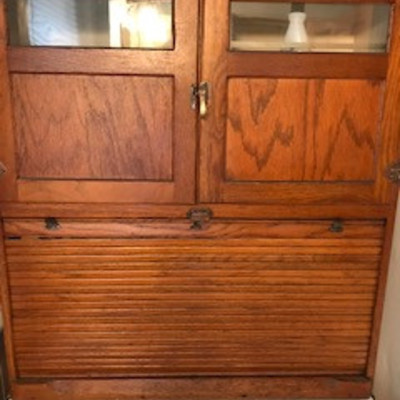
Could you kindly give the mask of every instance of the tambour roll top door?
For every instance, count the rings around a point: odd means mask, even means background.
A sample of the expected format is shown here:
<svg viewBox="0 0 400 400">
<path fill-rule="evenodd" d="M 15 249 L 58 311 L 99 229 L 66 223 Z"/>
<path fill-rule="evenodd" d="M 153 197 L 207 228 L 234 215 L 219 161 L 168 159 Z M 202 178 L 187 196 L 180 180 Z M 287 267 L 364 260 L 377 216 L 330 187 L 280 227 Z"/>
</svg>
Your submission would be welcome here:
<svg viewBox="0 0 400 400">
<path fill-rule="evenodd" d="M 170 222 L 120 221 L 99 222 L 61 220 L 59 230 L 47 231 L 40 220 L 6 220 L 6 250 L 10 281 L 13 332 L 17 370 L 19 378 L 74 377 L 102 377 L 228 375 L 324 375 L 328 374 L 363 375 L 366 366 L 383 237 L 383 225 L 378 221 L 346 221 L 342 224 L 333 221 L 237 222 L 216 221 L 202 231 L 191 231 L 189 221 Z"/>
</svg>

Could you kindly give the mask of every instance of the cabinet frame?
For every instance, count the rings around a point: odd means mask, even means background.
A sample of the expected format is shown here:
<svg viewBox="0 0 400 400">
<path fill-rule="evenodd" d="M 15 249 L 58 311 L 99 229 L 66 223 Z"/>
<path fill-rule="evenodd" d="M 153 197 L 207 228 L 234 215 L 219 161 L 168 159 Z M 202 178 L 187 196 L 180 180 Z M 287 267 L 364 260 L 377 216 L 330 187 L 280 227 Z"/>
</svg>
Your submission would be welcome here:
<svg viewBox="0 0 400 400">
<path fill-rule="evenodd" d="M 226 53 L 227 39 L 223 30 L 227 23 L 226 0 L 204 0 L 193 2 L 177 0 L 187 12 L 185 22 L 177 26 L 177 34 L 186 27 L 197 34 L 198 15 L 204 11 L 215 31 L 205 29 L 204 36 L 197 42 L 189 35 L 183 38 L 178 53 L 164 51 L 136 52 L 131 64 L 124 61 L 133 50 L 68 49 L 44 49 L 8 48 L 4 14 L 4 0 L 0 0 L 0 104 L 4 105 L 0 110 L 0 160 L 7 166 L 8 172 L 0 178 L 0 218 L 32 218 L 43 219 L 50 216 L 69 219 L 84 218 L 92 219 L 129 218 L 164 219 L 166 224 L 173 218 L 183 219 L 195 202 L 211 208 L 216 219 L 244 219 L 248 220 L 283 219 L 333 219 L 337 218 L 380 219 L 385 221 L 384 253 L 382 258 L 367 369 L 363 376 L 293 377 L 237 377 L 171 378 L 95 380 L 89 378 L 81 379 L 41 381 L 37 380 L 18 381 L 13 351 L 8 273 L 4 249 L 0 243 L 0 283 L 5 322 L 7 353 L 14 400 L 54 400 L 106 400 L 113 396 L 123 399 L 195 400 L 275 397 L 304 397 L 311 398 L 332 397 L 367 398 L 371 393 L 392 237 L 398 189 L 384 177 L 388 164 L 399 158 L 400 113 L 393 112 L 400 102 L 400 36 L 392 35 L 391 55 L 334 55 L 335 63 L 329 66 L 330 54 L 246 54 Z M 177 68 L 182 72 L 182 79 L 176 87 L 178 95 L 176 106 L 186 107 L 186 118 L 180 121 L 181 134 L 177 139 L 174 159 L 176 166 L 175 183 L 155 187 L 147 184 L 87 182 L 77 185 L 71 182 L 20 182 L 17 176 L 8 73 L 113 74 L 136 75 L 172 75 Z M 322 194 L 315 190 L 315 185 L 293 184 L 284 188 L 267 184 L 267 190 L 250 185 L 228 185 L 223 182 L 223 148 L 223 138 L 215 130 L 217 113 L 224 115 L 226 76 L 259 76 L 265 73 L 262 63 L 270 64 L 273 59 L 275 65 L 268 68 L 268 76 L 312 78 L 318 77 L 357 78 L 387 78 L 388 88 L 382 127 L 384 145 L 381 151 L 377 183 L 360 190 L 359 186 L 349 192 L 347 187 L 329 189 Z M 189 108 L 190 85 L 196 82 L 197 72 L 196 58 L 199 42 L 203 42 L 201 77 L 213 84 L 209 118 L 198 122 L 194 113 Z M 394 3 L 394 29 L 400 29 L 400 0 Z M 198 172 L 196 168 L 197 123 L 202 130 L 197 157 L 200 163 Z M 105 56 L 105 63 L 93 64 L 92 58 Z M 224 13 L 210 8 L 211 3 L 217 3 Z M 72 190 L 76 197 L 70 202 L 65 196 Z M 192 51 L 190 60 L 183 54 Z M 3 229 L 0 223 L 0 237 L 3 238 Z M 317 2 L 333 2 L 328 0 L 311 0 Z M 364 0 L 342 0 L 356 3 Z M 219 31 L 221 37 L 212 41 Z M 246 201 L 241 192 L 251 199 Z M 288 67 L 288 61 L 296 62 Z M 159 196 L 154 198 L 155 190 Z"/>
</svg>

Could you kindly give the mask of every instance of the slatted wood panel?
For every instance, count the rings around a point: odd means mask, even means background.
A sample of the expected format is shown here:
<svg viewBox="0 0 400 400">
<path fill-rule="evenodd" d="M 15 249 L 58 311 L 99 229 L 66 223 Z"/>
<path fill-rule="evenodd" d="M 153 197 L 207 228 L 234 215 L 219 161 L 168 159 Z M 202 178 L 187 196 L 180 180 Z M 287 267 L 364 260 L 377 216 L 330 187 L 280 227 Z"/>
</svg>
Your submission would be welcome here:
<svg viewBox="0 0 400 400">
<path fill-rule="evenodd" d="M 13 324 L 17 370 L 20 378 L 231 375 L 291 375 L 362 374 L 366 366 L 383 233 L 383 226 L 378 223 L 349 223 L 350 229 L 341 233 L 328 232 L 329 224 L 323 221 L 305 224 L 306 228 L 295 222 L 266 222 L 266 231 L 275 225 L 278 233 L 263 238 L 245 237 L 237 239 L 229 231 L 219 239 L 211 231 L 210 238 L 173 239 L 81 238 L 55 238 L 40 239 L 31 233 L 18 240 L 10 238 L 5 241 L 10 279 Z M 364 229 L 370 235 L 361 237 Z"/>
<path fill-rule="evenodd" d="M 173 78 L 167 77 L 98 76 L 41 74 L 13 74 L 12 80 L 19 162 L 19 177 L 25 178 L 65 179 L 172 180 L 172 140 Z"/>
<path fill-rule="evenodd" d="M 373 181 L 375 177 L 375 164 L 376 144 L 379 133 L 382 103 L 382 82 L 373 80 L 305 79 L 233 79 L 229 80 L 228 99 L 227 149 L 226 172 L 228 180 L 251 181 L 257 180 L 264 181 Z"/>
</svg>

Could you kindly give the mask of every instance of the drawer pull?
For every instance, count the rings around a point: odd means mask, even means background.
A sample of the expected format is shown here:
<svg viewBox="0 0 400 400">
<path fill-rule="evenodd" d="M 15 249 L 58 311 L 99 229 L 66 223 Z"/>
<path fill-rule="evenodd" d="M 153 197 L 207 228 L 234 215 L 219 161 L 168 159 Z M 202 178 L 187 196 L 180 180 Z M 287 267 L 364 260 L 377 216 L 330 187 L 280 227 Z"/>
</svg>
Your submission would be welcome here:
<svg viewBox="0 0 400 400">
<path fill-rule="evenodd" d="M 57 219 L 53 217 L 48 217 L 46 218 L 45 219 L 45 228 L 48 230 L 55 231 L 53 230 L 58 230 L 62 227 L 61 226 Z"/>
<path fill-rule="evenodd" d="M 343 221 L 339 219 L 333 221 L 329 229 L 331 232 L 335 233 L 339 233 L 343 232 L 344 228 L 343 223 Z"/>
</svg>

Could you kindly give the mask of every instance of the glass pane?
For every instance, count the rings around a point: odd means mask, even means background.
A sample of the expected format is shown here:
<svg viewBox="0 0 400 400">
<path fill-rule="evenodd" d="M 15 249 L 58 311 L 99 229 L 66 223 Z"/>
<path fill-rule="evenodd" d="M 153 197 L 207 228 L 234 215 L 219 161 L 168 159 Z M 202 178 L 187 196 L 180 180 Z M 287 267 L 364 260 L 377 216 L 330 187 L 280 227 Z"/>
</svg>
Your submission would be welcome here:
<svg viewBox="0 0 400 400">
<path fill-rule="evenodd" d="M 173 45 L 172 5 L 171 0 L 8 0 L 8 12 L 10 39 L 10 44 L 17 46 L 51 46 L 86 47 L 115 47 L 161 49 L 171 49 Z"/>
<path fill-rule="evenodd" d="M 387 4 L 324 4 L 245 2 L 236 1 L 231 3 L 231 39 L 230 46 L 231 50 L 248 51 L 292 51 L 315 52 L 385 52 L 387 48 L 387 41 L 391 7 Z"/>
</svg>

